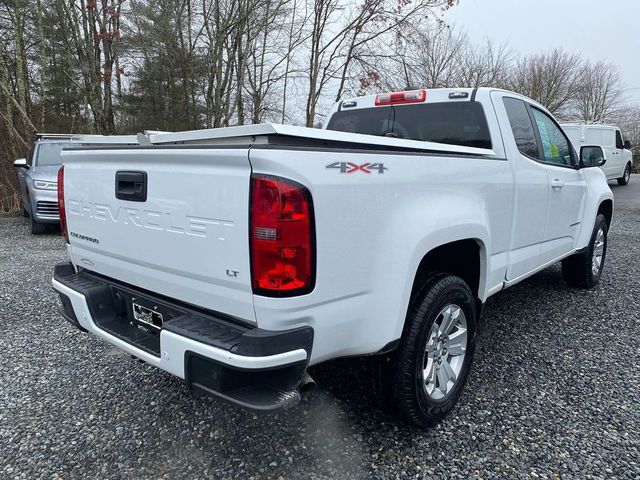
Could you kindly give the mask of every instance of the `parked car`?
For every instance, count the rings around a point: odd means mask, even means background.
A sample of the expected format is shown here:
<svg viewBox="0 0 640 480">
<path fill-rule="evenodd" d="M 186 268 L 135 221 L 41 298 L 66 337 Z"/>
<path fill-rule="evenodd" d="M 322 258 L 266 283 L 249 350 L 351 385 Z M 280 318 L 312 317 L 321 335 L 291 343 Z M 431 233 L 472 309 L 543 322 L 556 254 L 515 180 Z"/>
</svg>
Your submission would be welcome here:
<svg viewBox="0 0 640 480">
<path fill-rule="evenodd" d="M 34 144 L 28 158 L 21 158 L 14 161 L 14 166 L 18 168 L 17 172 L 21 197 L 21 202 L 23 214 L 31 219 L 31 229 L 33 234 L 43 234 L 48 224 L 55 224 L 59 223 L 57 195 L 57 173 L 62 163 L 60 153 L 63 147 L 69 143 L 72 135 L 40 134 Z"/>
<path fill-rule="evenodd" d="M 567 123 L 561 125 L 577 151 L 584 145 L 600 145 L 603 149 L 606 161 L 602 168 L 606 175 L 608 180 L 617 180 L 618 185 L 627 185 L 630 179 L 633 166 L 633 159 L 630 142 L 624 140 L 619 128 L 613 125 Z"/>
<path fill-rule="evenodd" d="M 135 136 L 113 136 L 57 134 L 38 134 L 28 158 L 21 158 L 14 161 L 14 166 L 18 168 L 17 172 L 21 197 L 21 203 L 23 215 L 31 219 L 31 230 L 34 235 L 45 233 L 47 225 L 59 223 L 57 188 L 57 175 L 62 163 L 60 155 L 63 148 L 73 145 L 81 146 L 85 142 L 89 142 L 93 145 L 110 145 L 116 143 L 131 144 L 137 141 Z"/>
<path fill-rule="evenodd" d="M 471 368 L 481 307 L 487 298 L 561 260 L 564 280 L 573 287 L 593 288 L 603 272 L 614 198 L 600 167 L 604 156 L 601 146 L 583 146 L 579 157 L 553 116 L 536 102 L 509 91 L 482 88 L 404 91 L 340 101 L 329 113 L 324 130 L 280 125 L 260 125 L 142 136 L 140 147 L 82 148 L 64 151 L 58 183 L 62 227 L 71 261 L 56 265 L 52 282 L 61 299 L 63 317 L 82 331 L 89 331 L 138 358 L 186 380 L 187 385 L 253 410 L 274 410 L 295 404 L 308 366 L 339 357 L 363 355 L 376 356 L 377 369 L 371 384 L 388 406 L 412 423 L 426 426 L 442 418 L 456 404 Z"/>
</svg>

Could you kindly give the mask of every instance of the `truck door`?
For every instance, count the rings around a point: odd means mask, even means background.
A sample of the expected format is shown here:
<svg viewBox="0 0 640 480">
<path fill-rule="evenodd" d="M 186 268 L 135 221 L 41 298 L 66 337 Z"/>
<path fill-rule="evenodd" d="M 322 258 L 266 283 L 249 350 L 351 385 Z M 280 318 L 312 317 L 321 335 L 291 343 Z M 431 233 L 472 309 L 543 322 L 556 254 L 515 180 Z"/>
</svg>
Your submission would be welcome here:
<svg viewBox="0 0 640 480">
<path fill-rule="evenodd" d="M 545 166 L 547 172 L 549 199 L 549 206 L 544 231 L 544 239 L 541 251 L 541 265 L 551 261 L 573 250 L 577 235 L 580 230 L 586 192 L 586 183 L 582 170 L 574 168 L 578 165 L 578 160 L 569 140 L 557 123 L 548 114 L 531 105 L 530 109 L 534 118 L 541 154 L 540 160 Z"/>
<path fill-rule="evenodd" d="M 546 167 L 538 161 L 539 153 L 539 146 L 531 117 L 523 100 L 500 92 L 492 92 L 492 100 L 498 117 L 504 126 L 502 130 L 505 150 L 510 161 L 514 179 L 514 198 L 515 202 L 512 223 L 512 232 L 508 255 L 506 280 L 512 280 L 533 270 L 540 264 L 541 245 L 543 241 L 549 197 Z"/>
</svg>

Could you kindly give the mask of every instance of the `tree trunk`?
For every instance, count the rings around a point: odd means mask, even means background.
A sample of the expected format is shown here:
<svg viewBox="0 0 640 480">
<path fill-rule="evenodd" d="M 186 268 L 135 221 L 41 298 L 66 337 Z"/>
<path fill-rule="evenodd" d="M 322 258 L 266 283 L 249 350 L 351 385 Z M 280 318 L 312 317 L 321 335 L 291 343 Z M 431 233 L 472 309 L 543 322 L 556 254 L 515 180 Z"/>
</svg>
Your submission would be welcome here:
<svg viewBox="0 0 640 480">
<path fill-rule="evenodd" d="M 26 53 L 24 45 L 24 21 L 22 9 L 23 6 L 21 1 L 16 1 L 15 6 L 15 14 L 14 21 L 15 28 L 14 32 L 16 71 L 16 78 L 17 100 L 20 106 L 25 112 L 29 113 L 28 100 L 28 91 L 27 68 Z"/>
<path fill-rule="evenodd" d="M 46 70 L 46 62 L 45 39 L 43 24 L 43 16 L 41 0 L 37 0 L 37 16 L 39 39 L 40 45 L 39 52 L 40 84 L 40 128 L 43 132 L 45 128 L 46 108 L 46 101 L 48 72 Z"/>
</svg>

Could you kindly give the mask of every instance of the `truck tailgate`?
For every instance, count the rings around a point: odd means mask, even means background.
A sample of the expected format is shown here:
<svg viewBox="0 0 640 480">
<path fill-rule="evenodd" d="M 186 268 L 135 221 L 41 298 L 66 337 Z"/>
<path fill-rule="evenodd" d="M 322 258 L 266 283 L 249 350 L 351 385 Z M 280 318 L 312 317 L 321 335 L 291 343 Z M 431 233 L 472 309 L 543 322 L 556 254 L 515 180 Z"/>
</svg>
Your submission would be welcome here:
<svg viewBox="0 0 640 480">
<path fill-rule="evenodd" d="M 76 265 L 98 273 L 174 299 L 233 316 L 246 321 L 255 322 L 250 276 L 248 221 L 250 177 L 251 169 L 246 148 L 153 148 L 67 150 L 63 152 L 65 201 L 72 259 Z"/>
</svg>

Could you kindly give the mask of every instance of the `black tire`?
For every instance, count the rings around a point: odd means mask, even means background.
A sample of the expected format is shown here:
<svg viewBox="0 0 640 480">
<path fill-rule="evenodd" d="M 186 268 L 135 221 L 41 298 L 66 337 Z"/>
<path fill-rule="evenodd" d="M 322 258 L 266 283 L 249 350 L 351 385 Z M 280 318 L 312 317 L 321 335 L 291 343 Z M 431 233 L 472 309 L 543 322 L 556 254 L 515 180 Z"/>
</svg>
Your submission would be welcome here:
<svg viewBox="0 0 640 480">
<path fill-rule="evenodd" d="M 414 296 L 407 317 L 403 334 L 399 346 L 392 354 L 380 360 L 378 394 L 384 406 L 389 407 L 399 416 L 410 423 L 422 427 L 431 425 L 441 420 L 456 404 L 460 396 L 469 373 L 475 348 L 476 310 L 474 298 L 468 286 L 461 278 L 446 274 L 434 274 L 427 278 L 423 286 Z M 466 317 L 467 329 L 466 351 L 461 364 L 461 368 L 450 390 L 440 399 L 435 399 L 427 393 L 422 375 L 425 364 L 425 350 L 436 321 L 444 322 L 441 312 L 450 305 L 459 307 Z"/>
<path fill-rule="evenodd" d="M 619 185 L 623 186 L 628 184 L 630 180 L 631 169 L 631 165 L 629 162 L 626 166 L 622 177 L 618 178 L 617 181 L 618 185 Z"/>
<path fill-rule="evenodd" d="M 39 235 L 45 233 L 46 229 L 46 224 L 45 224 L 38 222 L 32 218 L 31 221 L 31 231 L 33 235 Z"/>
<path fill-rule="evenodd" d="M 26 218 L 30 218 L 32 215 L 32 211 L 31 206 L 29 201 L 27 204 L 23 204 L 23 214 Z"/>
<path fill-rule="evenodd" d="M 567 258 L 562 261 L 562 272 L 564 280 L 569 286 L 586 289 L 590 289 L 596 286 L 600 279 L 604 266 L 606 257 L 608 228 L 607 221 L 604 215 L 599 214 L 596 219 L 591 237 L 590 242 L 586 249 Z M 601 260 L 596 272 L 594 272 L 594 251 L 596 248 L 596 241 L 598 237 L 598 232 L 602 229 L 603 235 L 603 244 Z"/>
</svg>

